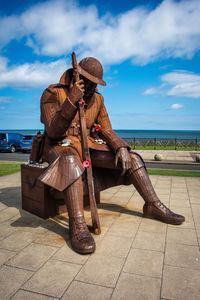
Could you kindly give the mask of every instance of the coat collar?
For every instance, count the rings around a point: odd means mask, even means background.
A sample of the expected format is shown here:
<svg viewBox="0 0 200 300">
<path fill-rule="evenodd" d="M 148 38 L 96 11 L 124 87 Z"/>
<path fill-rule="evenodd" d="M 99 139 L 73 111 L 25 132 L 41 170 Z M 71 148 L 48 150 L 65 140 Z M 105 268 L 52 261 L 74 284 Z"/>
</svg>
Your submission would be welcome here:
<svg viewBox="0 0 200 300">
<path fill-rule="evenodd" d="M 59 83 L 63 85 L 70 85 L 71 80 L 73 75 L 73 69 L 71 68 L 67 70 L 66 70 L 61 77 Z"/>
</svg>

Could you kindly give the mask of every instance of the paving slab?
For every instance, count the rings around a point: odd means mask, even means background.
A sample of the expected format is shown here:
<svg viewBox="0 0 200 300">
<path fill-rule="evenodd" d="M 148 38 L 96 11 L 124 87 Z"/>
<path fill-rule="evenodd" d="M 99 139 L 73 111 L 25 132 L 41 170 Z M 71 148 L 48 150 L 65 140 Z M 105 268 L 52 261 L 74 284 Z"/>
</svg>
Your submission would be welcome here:
<svg viewBox="0 0 200 300">
<path fill-rule="evenodd" d="M 109 300 L 111 295 L 113 291 L 113 289 L 96 285 L 94 285 L 78 281 L 73 281 L 72 283 L 65 294 L 63 295 L 62 300 L 95 300 Z"/>
<path fill-rule="evenodd" d="M 193 204 L 191 206 L 192 208 L 192 212 L 195 223 L 196 224 L 200 224 L 200 217 L 199 219 L 200 211 L 200 205 L 198 204 Z"/>
<path fill-rule="evenodd" d="M 139 230 L 137 233 L 137 234 L 132 245 L 133 249 L 134 248 L 158 251 L 164 252 L 165 244 L 165 240 L 166 236 L 165 233 L 143 231 Z"/>
<path fill-rule="evenodd" d="M 66 289 L 80 269 L 81 265 L 72 264 L 65 262 L 51 259 L 38 271 L 34 274 L 31 278 L 23 287 L 23 289 L 55 297 L 61 297 Z"/>
<path fill-rule="evenodd" d="M 77 276 L 76 279 L 84 282 L 91 283 L 107 287 L 115 287 L 115 285 L 121 270 L 124 263 L 124 258 L 111 256 L 105 256 L 97 254 L 95 254 L 90 257 Z"/>
<path fill-rule="evenodd" d="M 166 247 L 165 260 L 165 264 L 168 265 L 175 266 L 179 267 L 190 268 L 194 270 L 196 269 L 200 270 L 200 256 L 199 247 L 195 246 L 186 245 L 180 244 L 167 243 Z"/>
<path fill-rule="evenodd" d="M 133 274 L 124 273 L 122 272 L 111 299 L 114 300 L 120 300 L 124 299 L 129 300 L 159 300 L 160 298 L 160 292 L 161 280 L 159 279 L 143 276 L 141 276 Z"/>
<path fill-rule="evenodd" d="M 195 229 L 180 228 L 174 227 L 168 227 L 167 234 L 167 243 L 171 243 L 182 244 L 198 246 L 196 231 Z"/>
<path fill-rule="evenodd" d="M 8 236 L 12 233 L 17 230 L 16 227 L 12 226 L 11 222 L 12 223 L 13 222 L 7 221 L 2 223 L 1 222 L 0 229 L 1 227 L 0 233 L 0 237 L 4 238 Z"/>
<path fill-rule="evenodd" d="M 6 264 L 9 265 L 25 269 L 33 271 L 35 271 L 45 263 L 57 250 L 57 248 L 45 245 L 38 244 L 36 243 L 32 243 L 25 248 L 21 251 Z"/>
<path fill-rule="evenodd" d="M 98 247 L 97 246 L 96 253 L 98 254 L 106 256 L 107 256 L 126 257 L 128 253 L 132 243 L 132 239 L 128 237 L 116 236 L 108 233 L 103 239 Z"/>
<path fill-rule="evenodd" d="M 41 235 L 35 240 L 36 242 L 41 244 L 53 246 L 57 247 L 61 247 L 66 244 L 66 241 L 68 237 L 67 232 L 65 237 L 62 236 L 57 233 L 50 231 L 49 231 L 45 234 Z"/>
<path fill-rule="evenodd" d="M 14 251 L 19 251 L 21 250 L 32 242 L 37 238 L 37 235 L 35 233 L 19 231 L 16 231 L 1 241 L 0 248 L 6 249 Z"/>
<path fill-rule="evenodd" d="M 162 233 L 166 233 L 167 227 L 167 225 L 156 220 L 146 219 L 148 218 L 143 218 L 140 225 L 140 230 L 142 231 L 155 232 Z"/>
<path fill-rule="evenodd" d="M 186 217 L 186 222 L 179 226 L 169 225 L 157 221 L 142 218 L 142 209 L 144 202 L 133 186 L 120 186 L 109 189 L 101 193 L 101 204 L 99 208 L 99 213 L 102 230 L 101 236 L 93 235 L 96 242 L 97 250 L 93 255 L 81 255 L 72 251 L 69 239 L 68 215 L 66 213 L 48 220 L 44 220 L 21 209 L 20 196 L 20 173 L 2 177 L 0 184 L 0 284 L 4 287 L 0 289 L 0 299 L 25 299 L 42 300 L 55 299 L 59 300 L 72 299 L 94 299 L 94 294 L 96 299 L 141 299 L 158 299 L 162 300 L 183 299 L 200 299 L 200 254 L 199 250 L 200 242 L 200 178 L 182 178 L 166 176 L 149 176 L 162 202 L 169 206 L 174 212 L 182 214 Z M 88 206 L 85 213 L 87 224 L 91 226 L 91 214 Z"/>
<path fill-rule="evenodd" d="M 40 294 L 27 291 L 23 290 L 18 290 L 16 294 L 12 297 L 12 300 L 58 300 L 58 298 L 48 296 Z"/>
<path fill-rule="evenodd" d="M 171 198 L 170 201 L 170 208 L 177 207 L 176 209 L 177 211 L 178 207 L 183 207 L 190 208 L 190 204 L 191 205 L 188 197 L 188 199 L 183 199 L 180 197 L 177 198 L 173 199 L 175 198 Z"/>
<path fill-rule="evenodd" d="M 4 299 L 2 300 L 8 299 L 22 286 L 24 282 L 26 282 L 29 277 L 32 276 L 33 273 L 29 271 L 11 267 L 3 265 L 0 269 L 0 299 Z"/>
<path fill-rule="evenodd" d="M 0 211 L 0 223 L 1 223 L 10 219 L 16 215 L 19 215 L 19 212 L 17 208 L 15 207 L 7 207 L 7 208 Z"/>
<path fill-rule="evenodd" d="M 0 266 L 4 264 L 12 257 L 16 255 L 16 252 L 7 250 L 5 249 L 0 249 Z"/>
<path fill-rule="evenodd" d="M 134 273 L 138 275 L 150 276 L 151 277 L 161 278 L 162 274 L 163 261 L 164 255 L 162 252 L 148 250 L 138 249 L 131 249 L 128 255 L 126 262 L 124 266 L 123 271 L 129 273 Z"/>
<path fill-rule="evenodd" d="M 156 154 L 160 154 L 162 158 L 162 161 L 173 162 L 185 162 L 194 163 L 195 161 L 196 154 L 200 153 L 198 152 L 200 151 L 194 151 L 168 150 L 136 150 L 136 152 L 140 154 L 146 162 L 147 161 L 155 161 L 154 158 L 154 157 Z"/>
<path fill-rule="evenodd" d="M 55 259 L 62 261 L 68 262 L 71 263 L 80 264 L 82 265 L 88 260 L 89 256 L 87 255 L 81 255 L 72 250 L 71 245 L 69 244 L 65 244 L 54 254 L 52 258 Z"/>
<path fill-rule="evenodd" d="M 190 299 L 195 300 L 199 300 L 200 298 L 200 271 L 192 269 L 175 267 L 176 266 L 165 266 L 164 269 L 163 276 L 163 280 L 162 297 L 167 299 L 184 300 L 188 300 Z"/>
<path fill-rule="evenodd" d="M 108 234 L 109 234 L 113 236 L 121 236 L 125 238 L 131 238 L 133 239 L 138 229 L 139 225 L 140 224 L 133 219 L 131 219 L 127 220 L 126 218 L 122 219 L 123 218 L 118 218 L 118 220 L 113 223 L 109 229 Z"/>
</svg>

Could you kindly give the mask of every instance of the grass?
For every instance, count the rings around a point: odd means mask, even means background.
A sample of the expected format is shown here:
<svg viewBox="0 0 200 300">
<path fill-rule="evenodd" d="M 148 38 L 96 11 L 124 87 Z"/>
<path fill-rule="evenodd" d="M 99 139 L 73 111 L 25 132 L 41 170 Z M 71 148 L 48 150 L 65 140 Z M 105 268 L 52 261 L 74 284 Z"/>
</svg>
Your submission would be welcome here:
<svg viewBox="0 0 200 300">
<path fill-rule="evenodd" d="M 193 171 L 181 170 L 177 170 L 151 169 L 147 169 L 149 175 L 154 175 L 173 176 L 192 177 L 200 177 L 200 171 Z M 2 176 L 12 174 L 18 172 L 20 172 L 21 168 L 21 163 L 15 162 L 7 162 L 1 161 L 0 164 L 0 176 Z"/>
<path fill-rule="evenodd" d="M 13 162 L 1 161 L 0 164 L 0 176 L 2 176 L 12 174 L 20 171 L 21 169 L 21 163 L 17 162 Z"/>
<path fill-rule="evenodd" d="M 163 170 L 159 169 L 147 169 L 149 175 L 157 175 L 170 176 L 174 176 L 191 177 L 200 177 L 200 171 L 196 171 L 182 170 L 167 170 L 161 169 Z"/>
</svg>

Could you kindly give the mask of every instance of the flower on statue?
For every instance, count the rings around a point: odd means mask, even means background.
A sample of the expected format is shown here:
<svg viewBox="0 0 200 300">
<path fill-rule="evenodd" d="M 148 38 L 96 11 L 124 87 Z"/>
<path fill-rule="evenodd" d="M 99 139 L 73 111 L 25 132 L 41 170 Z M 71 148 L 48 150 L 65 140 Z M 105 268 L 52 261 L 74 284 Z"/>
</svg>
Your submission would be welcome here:
<svg viewBox="0 0 200 300">
<path fill-rule="evenodd" d="M 101 126 L 98 124 L 94 123 L 94 127 L 95 131 L 97 131 L 101 130 Z"/>
<path fill-rule="evenodd" d="M 91 166 L 91 161 L 90 160 L 87 160 L 83 161 L 83 164 L 85 168 L 87 168 Z"/>
<path fill-rule="evenodd" d="M 85 106 L 86 104 L 86 102 L 82 99 L 80 102 L 80 104 Z"/>
</svg>

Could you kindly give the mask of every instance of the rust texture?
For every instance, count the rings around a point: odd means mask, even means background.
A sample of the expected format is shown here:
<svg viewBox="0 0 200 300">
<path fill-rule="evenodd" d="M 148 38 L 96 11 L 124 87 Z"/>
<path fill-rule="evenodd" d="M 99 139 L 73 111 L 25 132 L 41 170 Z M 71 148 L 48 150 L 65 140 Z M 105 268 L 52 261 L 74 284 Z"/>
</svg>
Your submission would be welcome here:
<svg viewBox="0 0 200 300">
<path fill-rule="evenodd" d="M 90 188 L 85 184 L 88 173 L 85 168 L 91 170 L 89 176 L 93 178 L 92 183 L 94 187 L 91 192 L 99 195 L 100 191 L 110 187 L 123 184 L 126 185 L 133 184 L 145 201 L 144 210 L 144 217 L 155 218 L 167 223 L 174 224 L 180 224 L 184 221 L 184 217 L 173 213 L 165 205 L 161 203 L 156 194 L 151 183 L 142 158 L 136 153 L 131 151 L 127 143 L 117 136 L 117 134 L 113 131 L 105 105 L 103 96 L 96 90 L 97 84 L 106 85 L 103 79 L 103 69 L 99 61 L 94 58 L 86 58 L 81 61 L 77 67 L 80 76 L 74 77 L 73 69 L 69 69 L 62 75 L 59 83 L 51 85 L 45 90 L 41 98 L 41 121 L 45 127 L 45 135 L 43 139 L 42 161 L 49 162 L 49 167 L 43 171 L 39 178 L 44 185 L 62 192 L 69 216 L 69 224 L 71 244 L 74 250 L 81 253 L 91 253 L 95 251 L 95 242 L 89 231 L 85 222 L 83 208 L 83 191 L 87 194 L 91 193 Z M 84 120 L 84 138 L 80 121 L 81 115 L 78 103 L 81 102 L 82 108 L 82 116 Z M 98 134 L 92 134 L 94 127 L 98 130 Z M 87 180 L 87 184 L 91 184 L 91 180 Z M 96 141 L 97 135 L 100 142 Z"/>
</svg>

